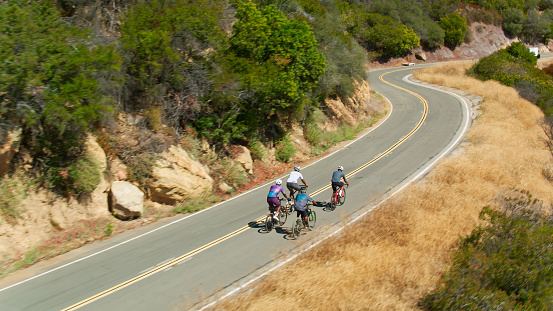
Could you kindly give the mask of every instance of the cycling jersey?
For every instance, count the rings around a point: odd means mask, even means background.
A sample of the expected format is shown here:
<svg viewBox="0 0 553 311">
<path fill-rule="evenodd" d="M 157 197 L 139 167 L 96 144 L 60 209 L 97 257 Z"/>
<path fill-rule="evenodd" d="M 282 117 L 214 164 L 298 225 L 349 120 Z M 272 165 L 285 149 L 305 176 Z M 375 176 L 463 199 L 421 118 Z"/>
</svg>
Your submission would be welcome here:
<svg viewBox="0 0 553 311">
<path fill-rule="evenodd" d="M 313 202 L 313 199 L 308 195 L 304 193 L 301 193 L 296 196 L 295 206 L 295 210 L 300 211 L 305 211 L 306 209 L 307 202 Z"/>
<path fill-rule="evenodd" d="M 332 176 L 331 182 L 341 182 L 342 177 L 345 181 L 346 179 L 345 174 L 341 171 L 337 170 L 339 171 L 335 171 Z"/>
<path fill-rule="evenodd" d="M 292 171 L 287 181 L 289 183 L 297 183 L 298 179 L 304 179 L 301 173 L 296 171 Z"/>
<path fill-rule="evenodd" d="M 281 186 L 277 185 L 272 185 L 268 194 L 267 197 L 277 197 L 279 193 L 284 193 L 284 189 Z"/>
</svg>

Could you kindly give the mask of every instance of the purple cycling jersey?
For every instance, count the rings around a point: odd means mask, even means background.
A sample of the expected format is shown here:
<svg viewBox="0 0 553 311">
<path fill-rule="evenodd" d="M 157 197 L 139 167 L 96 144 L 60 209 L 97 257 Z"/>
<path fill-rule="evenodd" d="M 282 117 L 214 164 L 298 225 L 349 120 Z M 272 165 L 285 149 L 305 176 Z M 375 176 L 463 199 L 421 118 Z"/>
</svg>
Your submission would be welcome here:
<svg viewBox="0 0 553 311">
<path fill-rule="evenodd" d="M 278 185 L 274 185 L 270 187 L 270 190 L 267 196 L 268 197 L 278 197 L 276 196 L 280 193 L 284 193 L 284 192 L 283 188 Z"/>
</svg>

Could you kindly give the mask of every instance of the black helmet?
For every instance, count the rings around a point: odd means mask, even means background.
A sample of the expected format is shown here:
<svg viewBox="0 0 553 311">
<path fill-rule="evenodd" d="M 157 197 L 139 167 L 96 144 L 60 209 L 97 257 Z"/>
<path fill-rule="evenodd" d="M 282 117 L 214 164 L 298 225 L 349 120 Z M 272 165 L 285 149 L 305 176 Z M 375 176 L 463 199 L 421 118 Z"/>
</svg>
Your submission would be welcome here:
<svg viewBox="0 0 553 311">
<path fill-rule="evenodd" d="M 307 187 L 305 186 L 301 186 L 300 189 L 300 193 L 306 193 L 306 191 Z"/>
</svg>

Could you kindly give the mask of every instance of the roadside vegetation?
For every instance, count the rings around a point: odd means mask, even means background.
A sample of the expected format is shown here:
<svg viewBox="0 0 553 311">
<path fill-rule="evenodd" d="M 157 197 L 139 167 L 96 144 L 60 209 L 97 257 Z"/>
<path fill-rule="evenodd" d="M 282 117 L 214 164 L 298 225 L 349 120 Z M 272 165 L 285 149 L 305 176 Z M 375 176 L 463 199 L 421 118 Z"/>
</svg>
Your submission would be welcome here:
<svg viewBox="0 0 553 311">
<path fill-rule="evenodd" d="M 314 145 L 316 155 L 335 143 L 338 136 L 324 137 L 312 122 L 328 112 L 324 100 L 341 98 L 346 103 L 355 95 L 355 82 L 363 81 L 368 62 L 406 56 L 419 46 L 429 50 L 444 46 L 452 48 L 471 39 L 467 26 L 474 22 L 501 24 L 509 35 L 520 38 L 526 44 L 544 43 L 552 36 L 553 8 L 547 1 L 507 3 L 499 1 L 385 1 L 327 0 L 323 1 L 215 0 L 130 1 L 129 5 L 116 8 L 117 20 L 111 20 L 109 37 L 93 29 L 86 29 L 75 15 L 75 7 L 66 2 L 53 0 L 34 2 L 16 0 L 2 3 L 0 7 L 0 54 L 5 61 L 0 64 L 0 120 L 0 135 L 11 126 L 22 127 L 24 137 L 22 146 L 31 156 L 34 176 L 46 187 L 66 197 L 86 195 L 94 186 L 96 170 L 83 171 L 72 169 L 88 161 L 83 151 L 85 139 L 90 131 L 101 137 L 102 148 L 128 165 L 135 183 L 146 184 L 153 156 L 187 135 L 208 142 L 221 157 L 227 156 L 227 144 L 272 148 L 276 142 L 285 142 L 291 123 L 302 123 L 306 129 L 306 139 Z M 144 132 L 138 145 L 130 147 L 117 139 L 117 118 L 120 113 L 137 116 L 137 127 Z M 282 143 L 277 160 L 288 163 L 294 153 Z M 83 178 L 87 179 L 86 186 L 76 181 Z M 343 126 L 356 126 L 341 120 Z"/>
<path fill-rule="evenodd" d="M 462 309 L 456 300 L 470 302 L 475 309 L 498 308 L 503 304 L 524 310 L 549 308 L 551 281 L 547 267 L 551 226 L 549 218 L 553 196 L 553 185 L 545 173 L 553 162 L 552 155 L 546 145 L 548 139 L 543 130 L 544 114 L 538 107 L 519 96 L 516 90 L 494 81 L 481 81 L 464 75 L 472 64 L 457 63 L 436 66 L 416 72 L 417 79 L 467 92 L 482 97 L 479 112 L 463 144 L 450 156 L 442 161 L 423 179 L 389 200 L 338 236 L 328 239 L 319 246 L 295 260 L 293 265 L 286 265 L 246 290 L 217 305 L 216 310 L 253 310 L 274 302 L 284 309 L 295 310 L 310 308 L 315 300 L 320 310 L 421 310 Z"/>
</svg>

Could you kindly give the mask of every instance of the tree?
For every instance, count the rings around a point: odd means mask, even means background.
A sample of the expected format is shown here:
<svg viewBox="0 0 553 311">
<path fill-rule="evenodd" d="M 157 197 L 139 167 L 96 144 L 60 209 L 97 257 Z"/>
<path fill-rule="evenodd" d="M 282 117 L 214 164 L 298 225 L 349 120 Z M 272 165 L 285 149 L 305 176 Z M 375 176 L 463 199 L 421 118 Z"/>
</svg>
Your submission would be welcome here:
<svg viewBox="0 0 553 311">
<path fill-rule="evenodd" d="M 325 60 L 323 55 L 318 52 L 318 45 L 311 28 L 304 21 L 292 19 L 288 20 L 285 15 L 274 6 L 270 5 L 259 11 L 253 2 L 239 2 L 235 16 L 238 20 L 233 26 L 233 33 L 229 41 L 230 45 L 228 52 L 232 55 L 227 58 L 232 62 L 233 71 L 238 74 L 243 87 L 249 94 L 255 94 L 244 102 L 247 106 L 247 112 L 250 119 L 259 120 L 268 118 L 277 111 L 300 104 L 302 99 L 316 84 L 325 69 Z"/>
<path fill-rule="evenodd" d="M 10 119 L 24 128 L 24 143 L 45 167 L 47 175 L 59 177 L 58 171 L 67 167 L 80 156 L 84 147 L 84 139 L 87 131 L 91 130 L 104 114 L 110 112 L 113 99 L 106 92 L 107 85 L 117 85 L 117 73 L 119 69 L 119 56 L 113 47 L 97 45 L 88 31 L 73 27 L 62 21 L 53 1 L 12 1 L 0 5 L 0 91 L 0 119 Z"/>
<path fill-rule="evenodd" d="M 504 20 L 503 21 L 503 28 L 506 34 L 512 38 L 515 38 L 521 35 L 523 30 L 524 22 L 526 18 L 523 12 L 517 9 L 513 8 L 508 8 L 503 15 Z"/>
<path fill-rule="evenodd" d="M 440 27 L 444 29 L 445 32 L 444 43 L 449 46 L 454 47 L 463 43 L 466 33 L 468 28 L 466 19 L 457 13 L 451 13 L 440 19 L 439 23 Z"/>
<path fill-rule="evenodd" d="M 526 19 L 523 24 L 522 37 L 524 41 L 531 44 L 535 44 L 539 42 L 545 43 L 546 39 L 549 35 L 549 28 L 550 22 L 540 16 L 538 12 L 534 10 L 529 11 Z"/>
<path fill-rule="evenodd" d="M 368 27 L 360 31 L 360 39 L 370 51 L 375 51 L 384 58 L 397 57 L 403 56 L 412 49 L 418 47 L 420 43 L 419 37 L 415 34 L 413 30 L 400 23 L 395 21 L 391 18 L 380 14 L 367 14 L 366 24 Z"/>
</svg>

